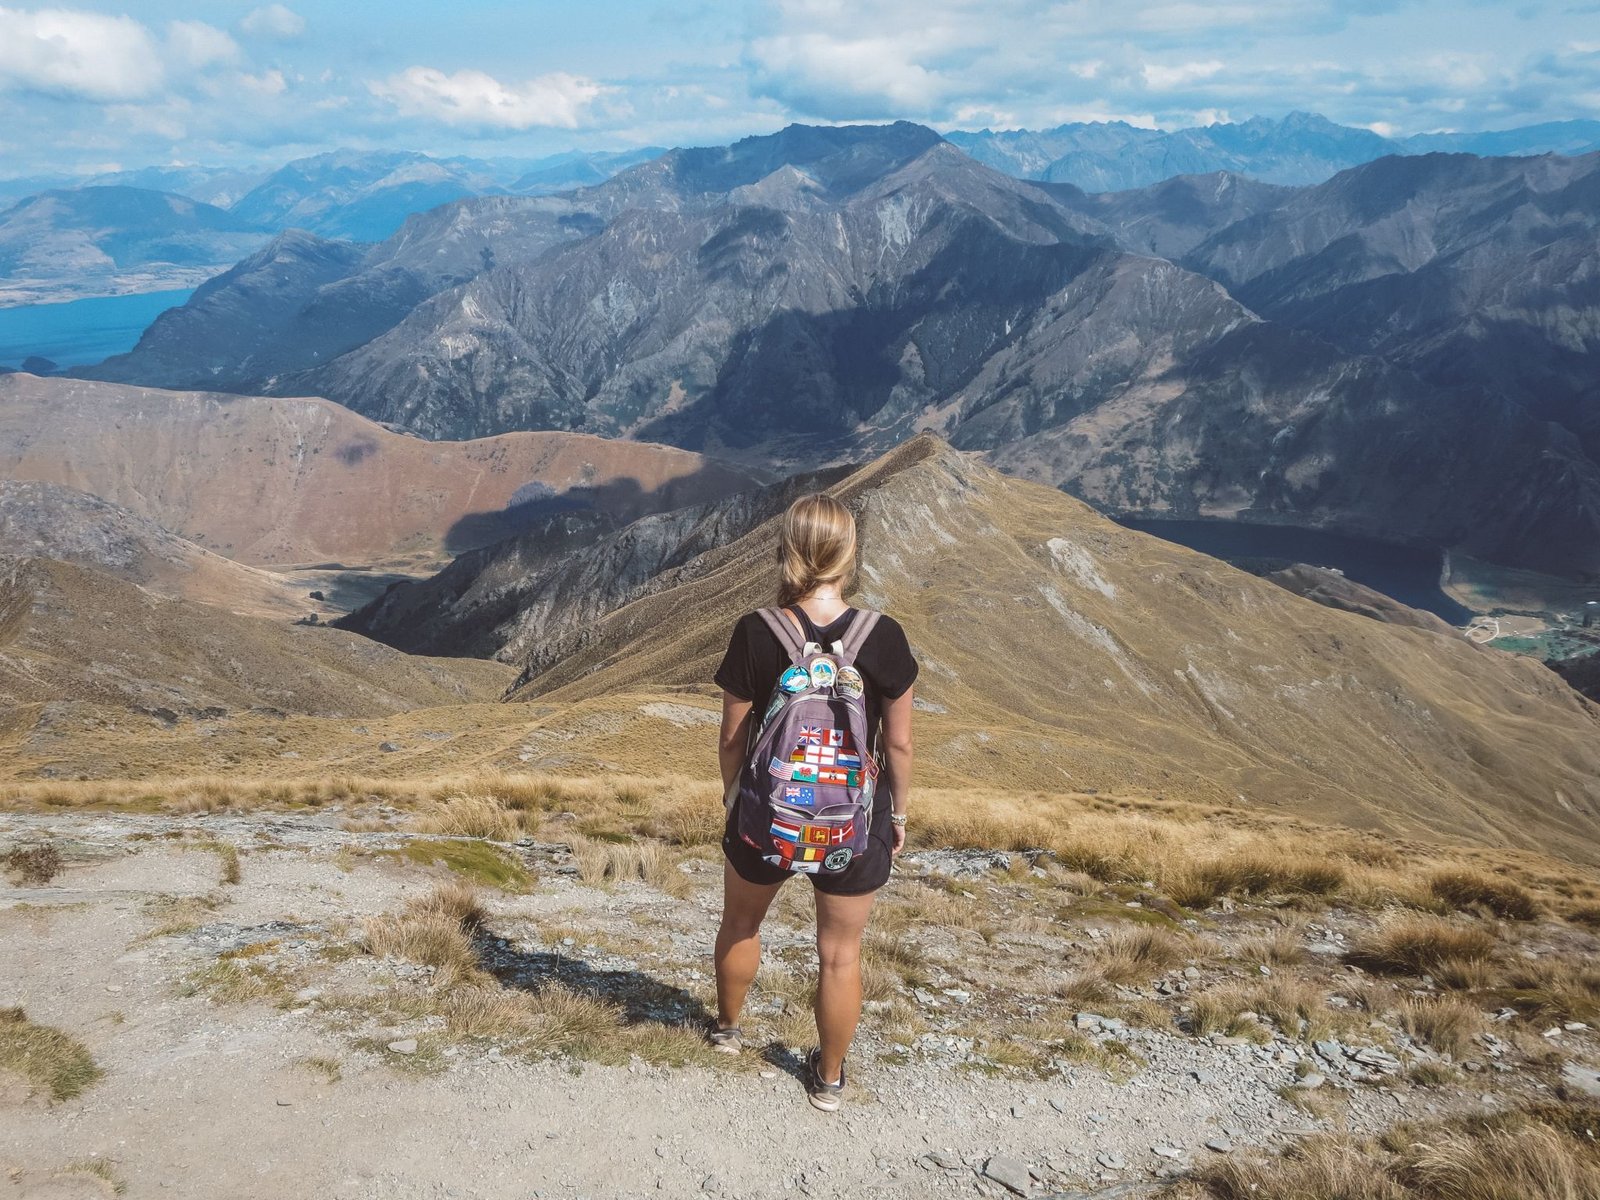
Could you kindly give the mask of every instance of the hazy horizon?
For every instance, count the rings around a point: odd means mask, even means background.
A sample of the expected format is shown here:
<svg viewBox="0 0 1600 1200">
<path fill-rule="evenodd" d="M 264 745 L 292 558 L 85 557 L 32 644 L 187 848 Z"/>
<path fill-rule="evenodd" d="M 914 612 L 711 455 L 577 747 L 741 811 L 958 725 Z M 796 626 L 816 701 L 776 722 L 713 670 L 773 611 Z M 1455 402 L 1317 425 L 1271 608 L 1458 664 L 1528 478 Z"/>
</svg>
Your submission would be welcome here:
<svg viewBox="0 0 1600 1200">
<path fill-rule="evenodd" d="M 677 11 L 647 0 L 613 0 L 575 12 L 557 5 L 514 10 L 481 1 L 457 7 L 446 21 L 420 0 L 384 4 L 203 5 L 194 0 L 149 0 L 131 17 L 116 4 L 91 0 L 65 8 L 0 8 L 0 148 L 11 176 L 80 175 L 174 163 L 249 169 L 335 149 L 414 150 L 437 156 L 536 158 L 566 151 L 719 144 L 796 123 L 835 124 L 912 120 L 940 130 L 1045 129 L 1077 122 L 1116 121 L 1167 130 L 1305 111 L 1393 137 L 1439 131 L 1476 132 L 1600 116 L 1600 5 L 1589 3 L 1470 4 L 1468 12 L 1430 0 L 1302 0 L 1290 5 L 1207 6 L 1168 2 L 974 5 L 967 0 L 880 0 L 848 6 L 833 0 L 708 1 Z"/>
</svg>

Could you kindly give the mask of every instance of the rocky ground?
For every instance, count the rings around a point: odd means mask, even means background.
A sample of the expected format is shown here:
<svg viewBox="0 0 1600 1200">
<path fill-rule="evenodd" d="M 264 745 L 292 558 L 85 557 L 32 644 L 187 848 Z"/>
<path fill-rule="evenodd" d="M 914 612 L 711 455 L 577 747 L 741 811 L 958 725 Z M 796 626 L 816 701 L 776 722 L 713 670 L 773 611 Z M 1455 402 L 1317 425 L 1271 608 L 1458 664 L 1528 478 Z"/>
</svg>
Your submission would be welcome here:
<svg viewBox="0 0 1600 1200">
<path fill-rule="evenodd" d="M 1192 1035 L 1146 1011 L 1163 1003 L 1181 1020 L 1185 1001 L 1221 979 L 1272 972 L 1207 948 L 1148 983 L 1117 988 L 1106 1012 L 1074 1011 L 1065 1029 L 1046 1029 L 1038 1019 L 1040 978 L 1096 961 L 1098 944 L 1155 917 L 1141 902 L 1081 896 L 1045 921 L 1007 913 L 1018 897 L 1038 899 L 1050 870 L 1005 853 L 931 851 L 907 857 L 880 913 L 899 947 L 887 982 L 869 969 L 869 1010 L 853 1058 L 850 1102 L 837 1117 L 807 1107 L 796 1070 L 805 1048 L 806 893 L 796 884 L 775 911 L 749 1022 L 764 1047 L 733 1063 L 642 1042 L 621 1059 L 604 1047 L 533 1055 L 493 1037 L 457 1037 L 429 1003 L 440 969 L 370 953 L 362 925 L 430 892 L 448 872 L 405 857 L 406 847 L 447 843 L 389 829 L 381 818 L 324 812 L 304 815 L 10 815 L 0 818 L 0 847 L 49 841 L 64 852 L 68 869 L 46 885 L 0 890 L 0 1000 L 84 1042 L 105 1075 L 79 1097 L 52 1103 L 20 1075 L 1 1075 L 0 1196 L 69 1198 L 125 1189 L 127 1196 L 550 1197 L 720 1194 L 729 1196 L 1140 1195 L 1206 1158 L 1277 1148 L 1322 1128 L 1376 1129 L 1443 1111 L 1505 1105 L 1549 1085 L 1509 1066 L 1508 1044 L 1487 1033 L 1462 1088 L 1438 1092 L 1400 1081 L 1399 1069 L 1441 1057 L 1396 1031 L 1351 1026 L 1336 1037 Z M 588 884 L 570 844 L 546 839 L 508 849 L 512 891 L 479 888 L 489 917 L 478 942 L 482 963 L 504 987 L 534 992 L 553 984 L 618 1005 L 627 1026 L 668 1028 L 704 1018 L 720 870 L 707 854 L 673 863 L 665 889 L 638 881 Z M 917 925 L 893 898 L 936 888 L 1001 921 L 994 929 L 941 917 Z M 1294 928 L 1309 955 L 1338 959 L 1349 917 Z M 1226 943 L 1235 911 L 1179 921 Z M 1589 1032 L 1575 1024 L 1548 1039 L 1579 1056 L 1594 1050 Z"/>
</svg>

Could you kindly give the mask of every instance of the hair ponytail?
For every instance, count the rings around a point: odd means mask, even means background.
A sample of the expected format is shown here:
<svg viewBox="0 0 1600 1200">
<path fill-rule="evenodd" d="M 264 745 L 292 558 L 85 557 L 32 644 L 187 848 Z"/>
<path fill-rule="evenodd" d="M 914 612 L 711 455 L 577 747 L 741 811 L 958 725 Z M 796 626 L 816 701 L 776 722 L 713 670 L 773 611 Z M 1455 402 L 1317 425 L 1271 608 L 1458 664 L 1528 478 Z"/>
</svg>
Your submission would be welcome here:
<svg viewBox="0 0 1600 1200">
<path fill-rule="evenodd" d="M 842 594 L 853 588 L 856 568 L 856 529 L 854 517 L 842 503 L 827 494 L 815 493 L 799 497 L 788 508 L 781 521 L 777 558 L 779 573 L 778 601 L 780 605 L 793 604 L 823 584 L 838 582 Z"/>
</svg>

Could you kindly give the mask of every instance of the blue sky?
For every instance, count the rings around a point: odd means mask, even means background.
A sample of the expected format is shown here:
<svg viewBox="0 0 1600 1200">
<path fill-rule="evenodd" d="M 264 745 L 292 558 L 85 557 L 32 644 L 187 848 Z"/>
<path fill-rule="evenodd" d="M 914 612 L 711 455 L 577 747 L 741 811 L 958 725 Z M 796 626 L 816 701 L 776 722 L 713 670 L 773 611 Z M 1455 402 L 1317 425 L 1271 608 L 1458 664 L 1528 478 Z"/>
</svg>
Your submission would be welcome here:
<svg viewBox="0 0 1600 1200">
<path fill-rule="evenodd" d="M 488 156 L 528 156 L 568 149 L 717 143 L 799 121 L 918 120 L 939 128 L 1046 127 L 1068 121 L 1118 119 L 1167 128 L 1305 109 L 1384 132 L 1498 128 L 1573 117 L 1600 118 L 1600 0 L 1457 1 L 1417 0 L 759 0 L 589 0 L 585 4 L 398 0 L 253 4 L 208 0 L 144 0 L 41 8 L 0 6 L 0 176 L 179 163 L 260 165 L 339 146 L 404 148 Z"/>
</svg>

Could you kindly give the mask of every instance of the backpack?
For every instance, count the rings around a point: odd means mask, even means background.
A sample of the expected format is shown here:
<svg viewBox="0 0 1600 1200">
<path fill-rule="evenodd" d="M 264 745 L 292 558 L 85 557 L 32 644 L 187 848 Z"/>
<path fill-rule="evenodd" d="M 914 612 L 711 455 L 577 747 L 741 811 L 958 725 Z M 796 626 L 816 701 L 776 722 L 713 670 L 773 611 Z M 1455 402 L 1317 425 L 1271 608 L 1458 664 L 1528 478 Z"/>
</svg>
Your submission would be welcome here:
<svg viewBox="0 0 1600 1200">
<path fill-rule="evenodd" d="M 768 607 L 758 612 L 789 657 L 790 665 L 784 670 L 752 741 L 737 793 L 737 833 L 769 863 L 792 872 L 840 872 L 867 849 L 879 765 L 869 749 L 864 680 L 853 663 L 881 614 L 858 609 L 841 640 L 826 648 L 807 640 L 782 610 Z"/>
</svg>

